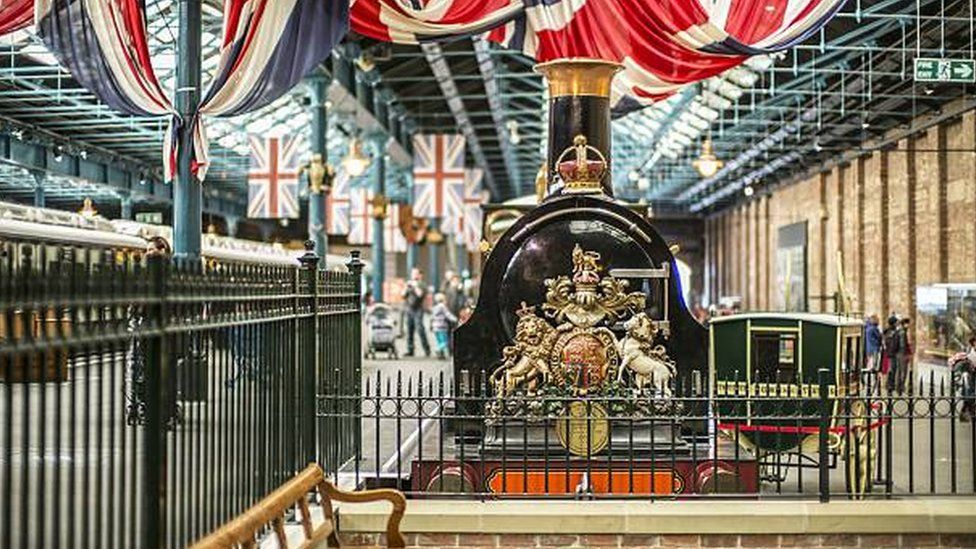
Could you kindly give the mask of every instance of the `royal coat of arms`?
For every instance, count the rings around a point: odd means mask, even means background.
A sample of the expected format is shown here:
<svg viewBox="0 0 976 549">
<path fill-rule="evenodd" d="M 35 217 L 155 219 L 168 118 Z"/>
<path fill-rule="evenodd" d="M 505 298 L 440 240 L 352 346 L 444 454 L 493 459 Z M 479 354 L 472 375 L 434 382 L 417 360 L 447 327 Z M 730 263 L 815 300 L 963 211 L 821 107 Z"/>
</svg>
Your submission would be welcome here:
<svg viewBox="0 0 976 549">
<path fill-rule="evenodd" d="M 670 399 L 675 363 L 667 354 L 665 344 L 668 334 L 645 313 L 645 293 L 628 291 L 628 281 L 605 275 L 597 252 L 587 251 L 577 244 L 572 253 L 573 273 L 546 280 L 545 302 L 538 307 L 523 303 L 517 314 L 514 342 L 503 350 L 501 363 L 493 371 L 490 379 L 497 401 L 488 407 L 489 420 L 503 415 L 525 417 L 551 413 L 564 414 L 567 424 L 557 428 L 560 440 L 574 454 L 599 452 L 599 440 L 593 443 L 594 435 L 607 432 L 599 425 L 613 415 L 614 409 L 606 409 L 608 400 L 630 403 L 628 413 L 652 403 L 659 412 L 661 403 Z M 571 439 L 571 432 L 582 432 L 577 424 L 584 409 L 588 427 L 583 427 L 587 445 Z M 546 397 L 551 397 L 552 409 L 545 409 Z"/>
</svg>

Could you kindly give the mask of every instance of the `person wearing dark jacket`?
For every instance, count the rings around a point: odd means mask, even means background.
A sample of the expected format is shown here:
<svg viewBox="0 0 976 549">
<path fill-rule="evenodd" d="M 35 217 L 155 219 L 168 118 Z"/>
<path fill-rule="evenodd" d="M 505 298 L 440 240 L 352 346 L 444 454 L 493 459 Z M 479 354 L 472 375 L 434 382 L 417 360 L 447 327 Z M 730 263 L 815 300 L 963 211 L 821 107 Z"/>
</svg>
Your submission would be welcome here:
<svg viewBox="0 0 976 549">
<path fill-rule="evenodd" d="M 424 323 L 425 303 L 428 291 L 424 284 L 422 272 L 415 267 L 411 273 L 411 277 L 407 284 L 402 296 L 406 307 L 408 336 L 407 343 L 407 352 L 405 356 L 414 356 L 415 344 L 414 336 L 416 332 L 427 357 L 431 354 Z"/>
<path fill-rule="evenodd" d="M 888 325 L 883 334 L 883 360 L 887 366 L 886 388 L 889 394 L 897 392 L 902 395 L 904 389 L 905 372 L 903 370 L 907 365 L 906 355 L 907 349 L 906 333 L 897 316 L 893 315 L 888 318 Z"/>
</svg>

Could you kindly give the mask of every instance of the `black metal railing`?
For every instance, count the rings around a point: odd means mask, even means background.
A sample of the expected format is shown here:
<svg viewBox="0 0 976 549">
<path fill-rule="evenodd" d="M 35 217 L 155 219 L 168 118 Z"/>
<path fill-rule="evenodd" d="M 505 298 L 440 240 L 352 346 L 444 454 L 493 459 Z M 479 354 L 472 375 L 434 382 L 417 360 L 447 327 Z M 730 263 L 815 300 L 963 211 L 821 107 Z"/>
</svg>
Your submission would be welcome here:
<svg viewBox="0 0 976 549">
<path fill-rule="evenodd" d="M 422 372 L 369 376 L 361 393 L 320 398 L 319 415 L 332 421 L 356 418 L 362 432 L 357 459 L 332 472 L 356 485 L 399 487 L 413 497 L 494 499 L 549 497 L 578 499 L 603 498 L 684 499 L 707 498 L 804 498 L 821 500 L 976 494 L 976 423 L 966 420 L 976 401 L 955 373 L 942 368 L 916 377 L 912 392 L 891 395 L 881 388 L 873 372 L 857 376 L 820 370 L 818 382 L 804 388 L 787 384 L 769 384 L 752 394 L 718 396 L 703 384 L 675 388 L 669 397 L 647 391 L 595 397 L 534 393 L 497 398 L 486 386 L 458 393 L 453 379 L 441 373 L 432 377 Z"/>
<path fill-rule="evenodd" d="M 355 418 L 315 421 L 316 392 L 358 392 L 361 366 L 358 349 L 361 264 L 354 255 L 348 273 L 320 271 L 314 254 L 308 252 L 297 267 L 176 262 L 164 257 L 57 245 L 7 241 L 0 244 L 0 539 L 5 547 L 183 547 L 238 514 L 313 461 L 335 467 L 353 458 Z"/>
</svg>

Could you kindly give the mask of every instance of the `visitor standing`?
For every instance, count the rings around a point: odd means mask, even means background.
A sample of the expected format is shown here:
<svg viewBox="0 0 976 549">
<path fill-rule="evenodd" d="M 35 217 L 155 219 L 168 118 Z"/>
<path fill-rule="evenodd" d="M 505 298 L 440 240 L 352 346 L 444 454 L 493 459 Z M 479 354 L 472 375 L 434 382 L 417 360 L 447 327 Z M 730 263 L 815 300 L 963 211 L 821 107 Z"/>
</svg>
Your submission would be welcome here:
<svg viewBox="0 0 976 549">
<path fill-rule="evenodd" d="M 910 334 L 910 319 L 907 317 L 901 319 L 899 325 L 901 341 L 903 351 L 897 372 L 896 385 L 900 395 L 906 390 L 906 381 L 913 379 L 910 375 L 913 370 L 914 346 Z"/>
<path fill-rule="evenodd" d="M 449 354 L 450 336 L 453 326 L 457 324 L 458 319 L 449 309 L 446 303 L 446 299 L 444 293 L 437 293 L 434 297 L 434 305 L 431 312 L 431 327 L 435 336 L 436 350 L 436 354 L 439 359 L 445 359 Z"/>
<path fill-rule="evenodd" d="M 889 394 L 897 392 L 901 395 L 904 390 L 905 368 L 907 363 L 906 359 L 907 343 L 904 330 L 896 315 L 891 315 L 888 320 L 888 325 L 883 334 L 884 358 L 887 364 L 887 372 L 886 387 Z"/>
<path fill-rule="evenodd" d="M 865 328 L 865 345 L 866 363 L 867 369 L 873 372 L 880 370 L 880 358 L 882 346 L 882 333 L 879 326 L 879 318 L 877 314 L 873 314 L 866 319 Z"/>
<path fill-rule="evenodd" d="M 415 346 L 415 332 L 419 338 L 426 355 L 430 357 L 430 347 L 424 324 L 425 302 L 428 291 L 423 280 L 423 275 L 420 269 L 414 268 L 411 272 L 411 276 L 402 294 L 406 306 L 408 335 L 407 342 L 407 352 L 405 356 L 414 356 Z"/>
</svg>

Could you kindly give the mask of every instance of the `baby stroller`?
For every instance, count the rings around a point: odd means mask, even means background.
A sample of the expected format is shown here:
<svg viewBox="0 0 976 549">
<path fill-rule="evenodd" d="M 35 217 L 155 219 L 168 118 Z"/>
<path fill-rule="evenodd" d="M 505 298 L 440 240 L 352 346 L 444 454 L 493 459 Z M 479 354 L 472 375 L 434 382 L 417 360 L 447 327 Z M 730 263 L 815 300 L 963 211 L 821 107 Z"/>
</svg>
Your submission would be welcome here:
<svg viewBox="0 0 976 549">
<path fill-rule="evenodd" d="M 396 318 L 393 309 L 385 304 L 379 303 L 374 305 L 368 313 L 366 318 L 368 347 L 366 353 L 367 358 L 375 359 L 378 351 L 387 353 L 388 358 L 397 359 L 398 355 L 395 343 L 396 339 Z"/>
</svg>

